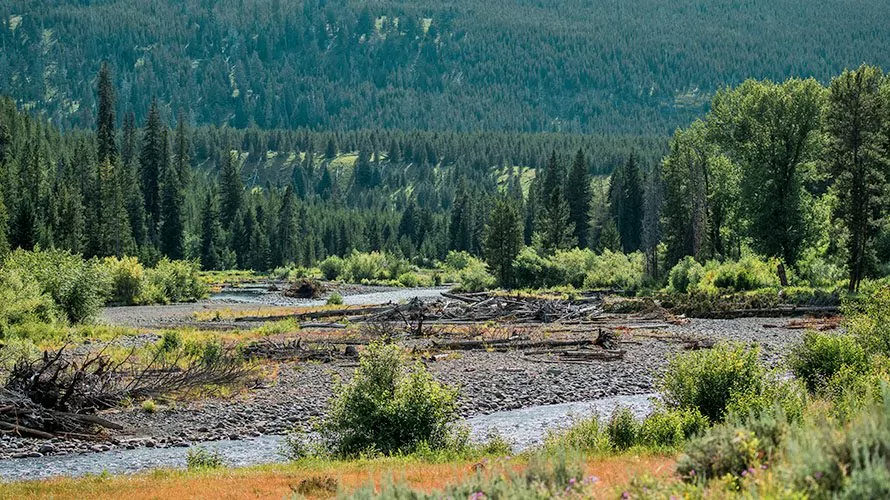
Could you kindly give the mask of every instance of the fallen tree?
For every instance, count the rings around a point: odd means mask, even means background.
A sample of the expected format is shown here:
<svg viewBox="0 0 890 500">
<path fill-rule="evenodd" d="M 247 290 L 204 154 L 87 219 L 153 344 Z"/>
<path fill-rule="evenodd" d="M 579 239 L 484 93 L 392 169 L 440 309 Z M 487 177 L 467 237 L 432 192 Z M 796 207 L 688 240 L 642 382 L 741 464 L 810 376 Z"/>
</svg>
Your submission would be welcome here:
<svg viewBox="0 0 890 500">
<path fill-rule="evenodd" d="M 125 399 L 156 398 L 210 385 L 228 385 L 244 381 L 253 370 L 236 358 L 225 353 L 182 349 L 172 352 L 157 347 L 147 361 L 141 361 L 134 348 L 118 359 L 106 354 L 105 349 L 85 354 L 72 353 L 66 346 L 54 352 L 45 351 L 40 358 L 23 357 L 18 360 L 8 374 L 0 394 L 0 430 L 33 437 L 48 438 L 60 435 L 95 436 L 103 429 L 123 429 L 120 425 L 95 413 L 117 406 Z"/>
</svg>

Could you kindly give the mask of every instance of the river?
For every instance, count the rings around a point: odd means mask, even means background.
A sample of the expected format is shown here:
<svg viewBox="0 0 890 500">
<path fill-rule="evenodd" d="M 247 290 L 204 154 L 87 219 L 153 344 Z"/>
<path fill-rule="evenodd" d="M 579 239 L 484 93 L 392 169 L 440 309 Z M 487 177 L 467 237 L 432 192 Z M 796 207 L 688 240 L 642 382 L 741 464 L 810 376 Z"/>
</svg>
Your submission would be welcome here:
<svg viewBox="0 0 890 500">
<path fill-rule="evenodd" d="M 512 443 L 515 452 L 520 452 L 541 444 L 549 432 L 567 427 L 576 419 L 596 413 L 601 416 L 608 416 L 618 407 L 627 407 L 640 418 L 652 410 L 652 394 L 629 396 L 618 396 L 592 401 L 530 407 L 516 410 L 504 411 L 470 418 L 466 420 L 473 441 L 481 441 L 494 431 Z M 4 460 L 0 461 L 0 477 L 4 480 L 31 480 L 62 476 L 76 477 L 91 474 L 127 474 L 162 468 L 184 468 L 189 447 L 145 448 L 121 449 L 105 452 Z M 200 444 L 205 448 L 219 453 L 226 465 L 236 467 L 278 462 L 283 460 L 280 451 L 284 436 L 269 435 L 243 440 L 224 440 Z"/>
</svg>

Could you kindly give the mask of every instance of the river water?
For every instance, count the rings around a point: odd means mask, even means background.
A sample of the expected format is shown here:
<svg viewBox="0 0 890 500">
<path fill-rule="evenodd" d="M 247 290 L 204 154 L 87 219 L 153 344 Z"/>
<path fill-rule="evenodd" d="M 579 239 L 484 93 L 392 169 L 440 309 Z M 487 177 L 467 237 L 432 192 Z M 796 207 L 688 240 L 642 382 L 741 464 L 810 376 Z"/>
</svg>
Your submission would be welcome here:
<svg viewBox="0 0 890 500">
<path fill-rule="evenodd" d="M 543 442 L 548 432 L 569 426 L 575 420 L 595 413 L 601 416 L 608 416 L 618 407 L 627 407 L 640 418 L 652 410 L 654 394 L 629 396 L 617 396 L 593 401 L 531 407 L 469 418 L 466 422 L 470 429 L 472 440 L 483 441 L 490 433 L 496 432 L 512 443 L 516 452 L 526 450 Z M 169 448 L 151 448 L 121 449 L 105 452 L 4 460 L 0 460 L 0 477 L 4 480 L 30 480 L 61 476 L 81 476 L 89 474 L 126 474 L 161 468 L 184 468 L 189 447 Z M 250 439 L 230 441 L 226 440 L 201 444 L 205 449 L 218 452 L 228 466 L 244 466 L 283 461 L 280 451 L 284 436 L 270 435 Z"/>
<path fill-rule="evenodd" d="M 302 299 L 286 297 L 279 292 L 270 292 L 267 284 L 252 284 L 226 288 L 214 294 L 210 297 L 210 302 L 283 306 L 318 306 L 326 304 L 326 299 Z M 348 305 L 372 305 L 392 303 L 397 303 L 415 298 L 426 299 L 433 299 L 441 297 L 441 293 L 449 291 L 449 287 L 424 287 L 420 288 L 390 288 L 379 291 L 350 294 L 343 293 L 343 304 Z"/>
</svg>

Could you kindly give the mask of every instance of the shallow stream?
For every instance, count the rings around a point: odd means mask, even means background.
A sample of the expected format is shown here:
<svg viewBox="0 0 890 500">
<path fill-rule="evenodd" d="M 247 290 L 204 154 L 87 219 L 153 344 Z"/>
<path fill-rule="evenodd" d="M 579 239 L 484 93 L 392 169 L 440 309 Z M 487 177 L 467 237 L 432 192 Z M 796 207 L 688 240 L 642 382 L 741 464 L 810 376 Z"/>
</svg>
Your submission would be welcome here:
<svg viewBox="0 0 890 500">
<path fill-rule="evenodd" d="M 640 418 L 651 411 L 653 394 L 630 396 L 617 396 L 593 401 L 531 407 L 494 413 L 466 419 L 473 440 L 482 441 L 492 432 L 498 433 L 512 443 L 516 452 L 522 451 L 541 443 L 549 431 L 567 427 L 576 419 L 595 413 L 607 417 L 618 406 L 627 407 Z M 155 448 L 142 447 L 133 449 L 121 449 L 105 452 L 0 460 L 0 477 L 4 480 L 21 480 L 40 479 L 58 476 L 79 476 L 104 473 L 123 474 L 162 468 L 184 468 L 189 447 Z M 245 466 L 283 461 L 280 451 L 284 438 L 278 434 L 242 440 L 226 440 L 204 443 L 199 446 L 220 454 L 228 466 Z"/>
</svg>

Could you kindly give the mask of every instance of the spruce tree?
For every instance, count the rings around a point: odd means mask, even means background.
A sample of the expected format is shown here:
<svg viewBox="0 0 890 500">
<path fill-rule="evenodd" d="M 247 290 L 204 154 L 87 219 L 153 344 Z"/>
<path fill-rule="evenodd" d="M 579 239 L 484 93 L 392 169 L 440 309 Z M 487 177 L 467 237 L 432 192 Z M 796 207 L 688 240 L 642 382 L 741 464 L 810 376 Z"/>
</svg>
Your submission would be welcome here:
<svg viewBox="0 0 890 500">
<path fill-rule="evenodd" d="M 184 188 L 180 179 L 180 167 L 168 163 L 163 174 L 161 205 L 162 211 L 159 232 L 159 248 L 162 254 L 172 259 L 181 259 L 185 256 L 184 227 L 184 205 L 185 201 Z M 182 149 L 177 154 L 177 163 L 181 162 Z"/>
<path fill-rule="evenodd" d="M 164 156 L 167 150 L 165 128 L 161 120 L 160 112 L 156 100 L 153 99 L 144 129 L 142 147 L 140 154 L 140 183 L 146 215 L 146 223 L 150 239 L 154 240 L 160 218 L 160 179 L 163 171 L 162 167 L 165 161 Z"/>
<path fill-rule="evenodd" d="M 113 163 L 117 162 L 118 152 L 115 131 L 115 94 L 109 67 L 107 63 L 103 63 L 99 73 L 97 95 L 98 93 L 97 134 L 97 159 L 100 165 L 106 161 Z"/>
<path fill-rule="evenodd" d="M 221 193 L 221 207 L 220 214 L 223 228 L 229 232 L 233 223 L 238 216 L 243 204 L 244 194 L 244 186 L 239 169 L 238 163 L 234 159 L 230 151 L 225 151 L 221 156 L 223 164 L 219 176 L 219 181 Z"/>
<path fill-rule="evenodd" d="M 211 188 L 207 193 L 205 197 L 201 213 L 200 259 L 203 270 L 218 270 L 223 267 L 224 239 L 222 229 L 220 226 L 215 190 Z"/>
<path fill-rule="evenodd" d="M 563 191 L 564 178 L 554 150 L 552 153 L 545 172 L 540 194 L 541 198 L 540 219 L 535 225 L 541 248 L 549 254 L 561 249 L 566 249 L 576 244 L 573 234 L 574 229 L 570 220 L 570 210 Z"/>
<path fill-rule="evenodd" d="M 623 251 L 627 253 L 639 250 L 641 245 L 643 210 L 643 196 L 641 174 L 635 155 L 631 154 L 628 160 L 613 176 L 610 188 L 610 197 L 612 213 L 620 238 Z"/>
<path fill-rule="evenodd" d="M 522 221 L 518 210 L 513 200 L 503 196 L 498 198 L 490 214 L 485 239 L 485 259 L 489 268 L 497 278 L 501 287 L 509 287 L 513 285 L 512 274 L 513 262 L 520 251 L 522 246 Z"/>
<path fill-rule="evenodd" d="M 297 241 L 297 232 L 298 234 L 296 211 L 293 189 L 288 185 L 285 190 L 278 215 L 273 262 L 275 266 L 285 265 L 296 261 Z"/>
<path fill-rule="evenodd" d="M 570 211 L 570 219 L 574 229 L 573 233 L 580 247 L 584 248 L 588 247 L 589 221 L 588 215 L 591 207 L 591 196 L 590 179 L 587 162 L 583 151 L 579 149 L 576 155 L 567 179 L 566 188 L 566 196 Z"/>
</svg>

